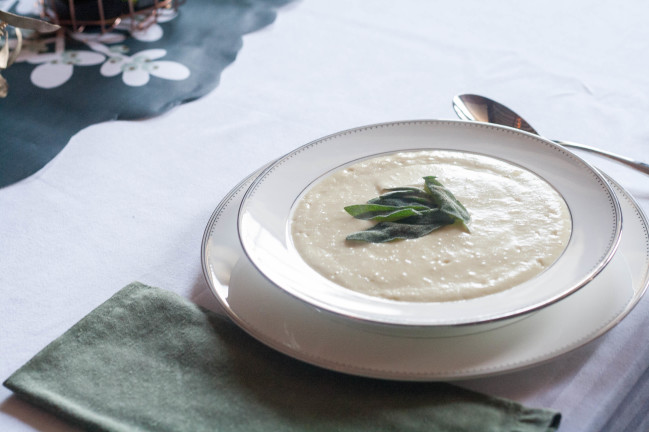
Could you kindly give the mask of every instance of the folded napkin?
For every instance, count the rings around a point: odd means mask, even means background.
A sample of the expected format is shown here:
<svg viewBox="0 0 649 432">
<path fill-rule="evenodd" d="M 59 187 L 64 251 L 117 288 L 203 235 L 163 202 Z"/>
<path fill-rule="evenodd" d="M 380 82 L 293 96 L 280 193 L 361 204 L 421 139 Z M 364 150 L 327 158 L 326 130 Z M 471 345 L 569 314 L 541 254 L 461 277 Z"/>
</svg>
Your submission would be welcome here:
<svg viewBox="0 0 649 432">
<path fill-rule="evenodd" d="M 329 371 L 292 359 L 261 344 L 230 322 L 172 293 L 134 282 L 124 288 L 50 344 L 6 380 L 4 385 L 21 397 L 89 430 L 108 431 L 347 431 L 370 430 L 419 431 L 553 431 L 558 428 L 560 414 L 552 411 L 525 407 L 517 403 L 472 392 L 450 384 L 396 382 L 357 377 Z"/>
</svg>

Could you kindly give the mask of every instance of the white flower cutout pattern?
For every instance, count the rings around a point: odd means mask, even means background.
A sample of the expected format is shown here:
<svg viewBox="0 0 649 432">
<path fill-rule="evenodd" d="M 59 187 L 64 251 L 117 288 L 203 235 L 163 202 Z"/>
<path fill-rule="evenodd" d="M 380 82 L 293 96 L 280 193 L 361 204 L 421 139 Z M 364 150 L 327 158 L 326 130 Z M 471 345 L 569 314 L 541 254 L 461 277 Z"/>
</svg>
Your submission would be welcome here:
<svg viewBox="0 0 649 432">
<path fill-rule="evenodd" d="M 90 66 L 99 64 L 105 61 L 105 56 L 99 53 L 88 51 L 65 51 L 58 53 L 50 53 L 35 55 L 28 57 L 26 61 L 33 64 L 40 64 L 32 72 L 30 76 L 32 83 L 39 87 L 49 89 L 57 87 L 68 81 L 72 77 L 74 66 Z"/>
<path fill-rule="evenodd" d="M 189 77 L 190 71 L 187 67 L 177 62 L 169 61 L 153 61 L 166 55 L 166 50 L 162 49 L 151 49 L 142 51 L 131 56 L 127 56 L 119 54 L 112 55 L 101 67 L 100 72 L 103 76 L 110 77 L 122 74 L 122 78 L 124 83 L 130 86 L 142 86 L 148 83 L 150 79 L 150 75 L 160 78 L 171 80 L 183 80 Z"/>
</svg>

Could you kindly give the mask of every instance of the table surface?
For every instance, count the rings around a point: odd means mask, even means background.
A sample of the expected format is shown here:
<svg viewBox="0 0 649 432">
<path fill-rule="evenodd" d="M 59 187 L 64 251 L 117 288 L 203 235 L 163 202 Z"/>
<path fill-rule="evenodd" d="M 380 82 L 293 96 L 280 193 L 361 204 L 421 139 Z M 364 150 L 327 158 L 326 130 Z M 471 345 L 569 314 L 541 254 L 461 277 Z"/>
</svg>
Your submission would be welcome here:
<svg viewBox="0 0 649 432">
<path fill-rule="evenodd" d="M 548 137 L 584 143 L 649 161 L 649 124 L 644 120 L 649 110 L 649 28 L 645 22 L 649 4 L 638 1 L 621 9 L 611 3 L 573 2 L 464 2 L 325 0 L 307 0 L 281 7 L 276 23 L 246 37 L 236 62 L 225 70 L 218 88 L 203 98 L 178 107 L 159 117 L 133 122 L 115 121 L 91 126 L 74 135 L 62 152 L 38 173 L 0 191 L 0 376 L 3 380 L 46 345 L 122 287 L 135 280 L 175 292 L 211 309 L 219 308 L 202 275 L 200 256 L 202 234 L 213 210 L 228 191 L 247 174 L 296 147 L 327 134 L 361 125 L 395 120 L 455 118 L 450 101 L 456 93 L 475 93 L 490 96 L 514 108 Z M 493 378 L 465 381 L 459 384 L 527 404 L 560 410 L 564 415 L 561 431 L 636 430 L 644 418 L 634 417 L 649 401 L 649 299 L 644 298 L 621 324 L 598 340 L 546 364 Z M 5 388 L 0 389 L 0 431 L 70 431 L 69 425 L 17 399 Z M 581 155 L 620 182 L 649 214 L 649 177 L 587 153 Z"/>
</svg>

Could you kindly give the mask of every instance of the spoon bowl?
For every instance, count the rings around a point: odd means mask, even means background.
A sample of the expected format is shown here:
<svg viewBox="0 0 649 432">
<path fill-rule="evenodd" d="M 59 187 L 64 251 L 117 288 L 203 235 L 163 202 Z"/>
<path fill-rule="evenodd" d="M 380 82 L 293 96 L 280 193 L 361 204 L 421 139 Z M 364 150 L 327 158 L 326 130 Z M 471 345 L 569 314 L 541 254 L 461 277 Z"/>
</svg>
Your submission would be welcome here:
<svg viewBox="0 0 649 432">
<path fill-rule="evenodd" d="M 453 99 L 453 107 L 458 117 L 464 120 L 493 123 L 518 129 L 541 136 L 528 122 L 515 112 L 502 104 L 483 96 L 472 94 L 457 95 Z M 562 146 L 587 151 L 617 161 L 649 175 L 649 165 L 643 162 L 637 161 L 627 157 L 619 155 L 593 147 L 576 143 L 564 141 L 552 140 L 554 142 Z"/>
</svg>

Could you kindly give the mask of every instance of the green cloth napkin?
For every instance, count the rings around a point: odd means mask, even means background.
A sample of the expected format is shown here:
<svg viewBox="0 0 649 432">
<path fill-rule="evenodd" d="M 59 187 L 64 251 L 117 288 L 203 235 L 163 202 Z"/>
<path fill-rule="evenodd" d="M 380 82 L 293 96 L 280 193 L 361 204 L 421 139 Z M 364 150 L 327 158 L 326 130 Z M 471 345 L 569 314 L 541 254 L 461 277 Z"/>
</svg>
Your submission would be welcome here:
<svg viewBox="0 0 649 432">
<path fill-rule="evenodd" d="M 4 385 L 21 397 L 89 430 L 108 431 L 384 431 L 553 431 L 558 428 L 560 414 L 549 410 L 529 408 L 514 402 L 479 394 L 449 384 L 396 382 L 356 377 L 325 370 L 290 358 L 259 343 L 226 319 L 203 309 L 175 294 L 134 282 L 124 288 L 50 344 L 6 380 Z"/>
</svg>

